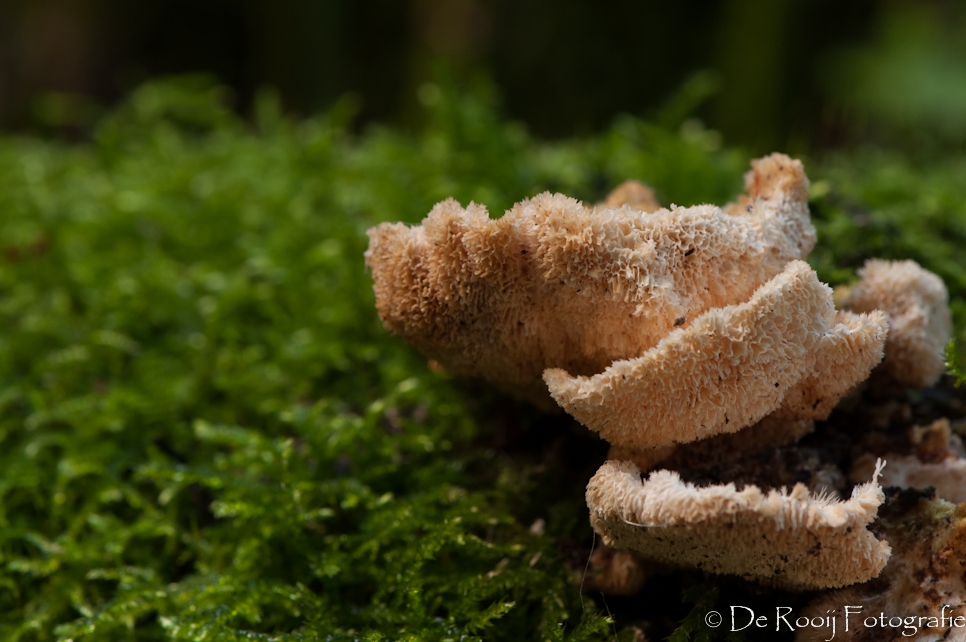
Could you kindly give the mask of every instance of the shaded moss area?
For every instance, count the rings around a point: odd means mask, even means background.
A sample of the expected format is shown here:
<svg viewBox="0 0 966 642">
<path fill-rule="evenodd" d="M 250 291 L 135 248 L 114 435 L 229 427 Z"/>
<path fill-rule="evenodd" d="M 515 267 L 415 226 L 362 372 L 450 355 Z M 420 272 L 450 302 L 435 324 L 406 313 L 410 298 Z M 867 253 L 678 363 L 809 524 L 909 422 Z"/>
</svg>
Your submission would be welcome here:
<svg viewBox="0 0 966 642">
<path fill-rule="evenodd" d="M 550 417 L 428 368 L 423 358 L 381 328 L 363 261 L 366 228 L 385 220 L 417 222 L 443 197 L 485 203 L 495 217 L 517 200 L 550 188 L 592 201 L 629 176 L 652 184 L 663 203 L 725 202 L 739 192 L 747 157 L 719 147 L 716 135 L 668 110 L 657 125 L 625 116 L 598 137 L 545 143 L 498 117 L 483 90 L 466 96 L 443 92 L 418 135 L 383 129 L 350 135 L 353 105 L 346 101 L 320 117 L 298 122 L 284 118 L 269 94 L 260 101 L 254 125 L 224 109 L 218 88 L 185 80 L 145 85 L 99 126 L 89 144 L 71 146 L 31 139 L 0 138 L 0 638 L 12 640 L 91 639 L 272 640 L 411 639 L 634 639 L 634 626 L 650 624 L 658 637 L 668 634 L 693 606 L 720 601 L 700 577 L 686 574 L 638 599 L 608 604 L 579 594 L 580 567 L 592 542 L 582 490 L 607 448 L 564 415 Z M 966 163 L 957 158 L 920 166 L 872 152 L 806 164 L 816 184 L 814 214 L 821 238 L 813 262 L 825 279 L 843 283 L 867 256 L 914 258 L 947 279 L 961 332 L 966 312 L 966 268 L 956 249 L 966 247 Z"/>
</svg>

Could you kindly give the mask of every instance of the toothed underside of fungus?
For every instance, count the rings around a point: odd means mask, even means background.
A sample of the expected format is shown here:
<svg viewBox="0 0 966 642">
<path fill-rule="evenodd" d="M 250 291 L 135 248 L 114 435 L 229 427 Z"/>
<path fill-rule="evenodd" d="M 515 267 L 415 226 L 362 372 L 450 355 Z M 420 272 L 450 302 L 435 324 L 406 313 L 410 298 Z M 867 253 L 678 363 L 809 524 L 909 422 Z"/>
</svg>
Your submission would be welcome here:
<svg viewBox="0 0 966 642">
<path fill-rule="evenodd" d="M 838 616 L 838 625 L 834 639 L 846 642 L 903 640 L 928 641 L 941 640 L 961 642 L 966 639 L 966 627 L 950 625 L 954 618 L 966 616 L 966 584 L 964 580 L 964 561 L 966 557 L 966 505 L 923 496 L 916 501 L 916 491 L 907 491 L 887 501 L 880 511 L 880 531 L 893 545 L 892 557 L 877 581 L 821 595 L 800 612 L 799 616 L 822 619 L 832 612 Z M 796 631 L 796 642 L 823 642 L 833 638 L 830 628 L 804 627 Z M 868 626 L 863 623 L 866 617 L 878 618 L 881 612 L 886 619 L 914 617 L 915 630 L 901 626 Z M 844 609 L 846 605 L 861 607 L 860 613 L 853 609 L 850 630 L 844 631 Z"/>
<path fill-rule="evenodd" d="M 945 370 L 944 350 L 951 336 L 952 326 L 947 289 L 939 277 L 910 260 L 893 262 L 871 259 L 858 271 L 861 281 L 852 288 L 843 303 L 843 308 L 855 312 L 869 312 L 875 309 L 888 313 L 890 327 L 881 368 L 899 383 L 916 388 L 928 387 L 936 383 Z"/>
<path fill-rule="evenodd" d="M 370 245 L 365 258 L 372 271 L 377 308 L 385 326 L 455 374 L 480 377 L 508 391 L 546 406 L 550 403 L 540 374 L 551 366 L 579 375 L 599 373 L 614 361 L 634 357 L 651 348 L 676 327 L 685 326 L 707 310 L 745 301 L 791 261 L 806 257 L 816 240 L 807 209 L 807 181 L 801 163 L 778 153 L 754 162 L 746 180 L 747 197 L 727 211 L 708 205 L 643 212 L 626 205 L 618 209 L 591 208 L 563 195 L 545 193 L 516 205 L 498 220 L 491 220 L 483 206 L 472 203 L 465 209 L 451 199 L 437 204 L 420 226 L 384 223 L 369 230 Z"/>
<path fill-rule="evenodd" d="M 634 463 L 606 461 L 589 483 L 586 494 L 592 525 L 609 547 L 631 550 L 650 560 L 762 580 L 784 588 L 805 589 L 839 587 L 876 577 L 889 559 L 890 545 L 877 539 L 866 527 L 874 518 L 884 496 L 881 489 L 875 481 L 856 487 L 849 501 L 839 501 L 811 494 L 800 484 L 789 493 L 776 490 L 765 492 L 752 485 L 738 491 L 733 484 L 698 487 L 683 482 L 675 472 L 663 470 L 652 473 L 644 480 Z"/>
<path fill-rule="evenodd" d="M 803 261 L 793 261 L 778 275 L 760 288 L 746 303 L 708 310 L 688 326 L 669 333 L 660 343 L 637 358 L 618 361 L 593 377 L 572 376 L 560 369 L 548 369 L 543 375 L 552 396 L 565 410 L 610 443 L 629 448 L 643 449 L 693 441 L 742 429 L 778 409 L 788 419 L 824 418 L 838 400 L 881 360 L 886 331 L 885 315 L 878 311 L 866 316 L 834 312 L 831 288 L 819 282 L 814 271 Z"/>
</svg>

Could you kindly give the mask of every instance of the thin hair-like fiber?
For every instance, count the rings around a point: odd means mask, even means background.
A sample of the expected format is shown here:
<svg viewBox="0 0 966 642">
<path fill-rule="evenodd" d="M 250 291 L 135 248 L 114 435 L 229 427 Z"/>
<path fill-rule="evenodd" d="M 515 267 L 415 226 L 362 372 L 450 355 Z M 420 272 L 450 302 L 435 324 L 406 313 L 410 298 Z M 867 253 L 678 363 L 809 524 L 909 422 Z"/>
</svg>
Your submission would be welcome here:
<svg viewBox="0 0 966 642">
<path fill-rule="evenodd" d="M 583 612 L 585 613 L 586 611 L 583 598 L 583 589 L 585 580 L 591 561 L 594 550 L 595 549 L 597 533 L 594 530 L 592 542 L 592 545 L 581 580 L 579 588 L 579 594 Z"/>
</svg>

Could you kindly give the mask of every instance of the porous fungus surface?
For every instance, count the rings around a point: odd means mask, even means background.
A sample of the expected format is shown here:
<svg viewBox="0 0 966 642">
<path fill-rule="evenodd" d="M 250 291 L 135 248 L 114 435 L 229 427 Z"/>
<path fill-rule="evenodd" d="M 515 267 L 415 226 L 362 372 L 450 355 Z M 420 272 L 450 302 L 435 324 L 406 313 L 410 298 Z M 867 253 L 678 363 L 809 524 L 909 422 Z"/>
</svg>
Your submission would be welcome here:
<svg viewBox="0 0 966 642">
<path fill-rule="evenodd" d="M 842 395 L 864 378 L 881 359 L 886 331 L 885 315 L 878 311 L 866 316 L 834 312 L 831 288 L 821 283 L 806 262 L 794 261 L 761 288 L 745 303 L 706 311 L 688 326 L 669 333 L 660 343 L 637 358 L 615 362 L 602 373 L 589 377 L 573 377 L 559 369 L 549 369 L 543 374 L 552 396 L 565 410 L 613 444 L 640 449 L 698 440 L 721 433 L 738 431 L 784 406 L 782 415 L 791 419 L 824 418 Z"/>
<path fill-rule="evenodd" d="M 517 204 L 500 219 L 491 220 L 484 206 L 472 203 L 464 208 L 451 199 L 438 203 L 419 227 L 390 222 L 370 229 L 366 261 L 372 271 L 377 308 L 385 326 L 453 373 L 482 378 L 517 395 L 548 405 L 546 389 L 540 378 L 545 368 L 558 367 L 578 376 L 599 373 L 616 360 L 634 358 L 654 346 L 672 330 L 687 325 L 707 310 L 746 301 L 757 289 L 783 270 L 788 262 L 806 257 L 816 240 L 807 209 L 807 181 L 801 163 L 776 154 L 754 162 L 746 180 L 745 206 L 725 210 L 711 205 L 643 212 L 628 206 L 612 209 L 588 207 L 564 195 L 545 193 Z"/>
<path fill-rule="evenodd" d="M 645 480 L 633 462 L 606 461 L 588 485 L 586 496 L 593 526 L 608 546 L 632 550 L 652 560 L 691 566 L 715 573 L 735 574 L 795 589 L 839 587 L 876 577 L 889 559 L 890 547 L 867 529 L 884 497 L 881 488 L 875 481 L 856 487 L 850 499 L 841 502 L 828 496 L 814 496 L 801 484 L 789 491 L 779 490 L 764 491 L 753 485 L 738 491 L 732 483 L 699 488 L 682 481 L 675 471 L 654 471 Z"/>
<path fill-rule="evenodd" d="M 913 388 L 927 387 L 936 383 L 944 371 L 944 351 L 952 332 L 951 314 L 948 305 L 948 292 L 941 279 L 912 261 L 888 261 L 871 259 L 858 272 L 861 280 L 849 291 L 842 308 L 857 312 L 883 311 L 888 314 L 890 327 L 882 369 L 898 382 Z"/>
</svg>

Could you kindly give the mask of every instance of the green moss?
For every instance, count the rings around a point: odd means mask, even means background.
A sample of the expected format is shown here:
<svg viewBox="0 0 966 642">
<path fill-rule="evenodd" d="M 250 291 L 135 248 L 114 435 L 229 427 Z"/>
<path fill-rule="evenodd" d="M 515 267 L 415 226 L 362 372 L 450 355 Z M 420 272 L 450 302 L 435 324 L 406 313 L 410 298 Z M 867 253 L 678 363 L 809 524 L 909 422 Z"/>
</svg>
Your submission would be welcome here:
<svg viewBox="0 0 966 642">
<path fill-rule="evenodd" d="M 819 232 L 819 243 L 810 260 L 823 277 L 834 283 L 848 281 L 867 258 L 913 259 L 941 276 L 949 289 L 956 326 L 961 329 L 966 321 L 966 265 L 961 249 L 966 246 L 966 157 L 951 157 L 915 162 L 898 154 L 865 149 L 850 155 L 834 155 L 823 160 L 811 174 L 823 180 L 825 194 L 812 202 L 813 219 Z"/>
<path fill-rule="evenodd" d="M 429 370 L 420 356 L 381 328 L 363 261 L 366 227 L 385 220 L 419 221 L 436 201 L 449 196 L 486 203 L 494 216 L 520 199 L 550 188 L 594 201 L 627 176 L 650 182 L 666 203 L 724 202 L 738 191 L 747 160 L 692 122 L 670 129 L 626 116 L 597 138 L 545 143 L 499 118 L 487 100 L 445 91 L 418 135 L 382 128 L 352 135 L 350 101 L 305 122 L 286 119 L 266 94 L 251 127 L 222 106 L 220 90 L 194 79 L 147 84 L 99 126 L 90 144 L 76 146 L 9 137 L 0 139 L 0 633 L 4 640 L 117 639 L 233 640 L 238 639 L 604 639 L 615 629 L 596 602 L 580 598 L 562 540 L 590 541 L 581 489 L 590 473 L 501 449 L 501 415 L 514 414 L 514 429 L 540 431 L 539 416 Z M 846 280 L 866 255 L 913 256 L 948 280 L 962 322 L 966 272 L 956 258 L 966 216 L 961 163 L 918 171 L 891 157 L 832 159 L 809 174 L 826 177 L 833 188 L 815 202 L 822 241 L 815 262 L 827 279 Z M 547 518 L 544 534 L 530 532 L 536 516 Z M 871 222 L 855 233 L 856 210 Z"/>
<path fill-rule="evenodd" d="M 959 387 L 966 383 L 966 367 L 962 362 L 962 357 L 955 340 L 951 340 L 946 348 L 946 367 L 947 373 L 953 380 L 955 387 Z"/>
</svg>

